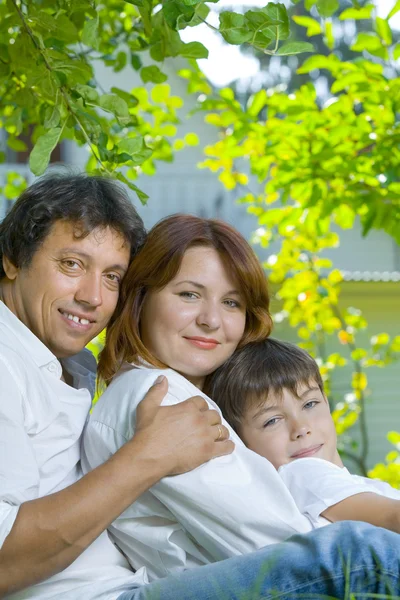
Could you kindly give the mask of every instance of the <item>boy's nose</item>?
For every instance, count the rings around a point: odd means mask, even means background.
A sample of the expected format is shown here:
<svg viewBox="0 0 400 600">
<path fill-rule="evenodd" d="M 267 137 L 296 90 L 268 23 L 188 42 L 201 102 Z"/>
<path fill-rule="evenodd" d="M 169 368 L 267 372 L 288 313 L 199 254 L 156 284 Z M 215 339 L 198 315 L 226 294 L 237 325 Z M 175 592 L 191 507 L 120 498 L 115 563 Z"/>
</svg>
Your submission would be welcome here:
<svg viewBox="0 0 400 600">
<path fill-rule="evenodd" d="M 302 426 L 298 428 L 297 429 L 296 434 L 296 438 L 298 439 L 304 437 L 305 437 L 310 434 L 311 434 L 311 432 L 310 428 L 305 425 Z"/>
</svg>

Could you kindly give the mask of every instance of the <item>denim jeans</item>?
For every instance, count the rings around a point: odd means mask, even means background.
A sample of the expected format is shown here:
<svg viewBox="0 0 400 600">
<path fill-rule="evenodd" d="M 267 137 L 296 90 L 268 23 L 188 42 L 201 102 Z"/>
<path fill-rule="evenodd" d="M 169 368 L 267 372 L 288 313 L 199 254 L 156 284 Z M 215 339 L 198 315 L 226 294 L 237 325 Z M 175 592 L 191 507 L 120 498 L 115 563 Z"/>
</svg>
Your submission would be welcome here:
<svg viewBox="0 0 400 600">
<path fill-rule="evenodd" d="M 374 597 L 367 594 L 386 594 L 400 597 L 400 535 L 365 523 L 357 522 L 341 522 L 318 529 L 306 534 L 294 536 L 280 544 L 269 546 L 251 554 L 230 558 L 226 560 L 172 575 L 121 595 L 117 600 L 256 600 L 260 599 L 299 600 L 325 600 L 359 598 L 365 599 Z"/>
</svg>

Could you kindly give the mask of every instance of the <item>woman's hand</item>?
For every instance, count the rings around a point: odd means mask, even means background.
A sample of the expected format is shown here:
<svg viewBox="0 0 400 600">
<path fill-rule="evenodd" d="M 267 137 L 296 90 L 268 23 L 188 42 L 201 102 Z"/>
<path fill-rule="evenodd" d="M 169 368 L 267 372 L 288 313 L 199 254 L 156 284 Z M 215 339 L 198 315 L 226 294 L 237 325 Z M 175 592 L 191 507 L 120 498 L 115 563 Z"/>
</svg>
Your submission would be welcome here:
<svg viewBox="0 0 400 600">
<path fill-rule="evenodd" d="M 156 461 L 165 472 L 162 476 L 179 474 L 193 469 L 215 457 L 230 454 L 234 448 L 234 444 L 229 438 L 229 433 L 226 427 L 221 424 L 221 417 L 217 411 L 209 409 L 206 401 L 201 396 L 195 396 L 181 403 L 171 406 L 161 406 L 162 401 L 168 390 L 168 382 L 164 376 L 161 381 L 154 384 L 137 408 L 136 421 L 135 445 L 139 443 L 142 447 L 142 455 L 146 454 L 146 458 Z"/>
</svg>

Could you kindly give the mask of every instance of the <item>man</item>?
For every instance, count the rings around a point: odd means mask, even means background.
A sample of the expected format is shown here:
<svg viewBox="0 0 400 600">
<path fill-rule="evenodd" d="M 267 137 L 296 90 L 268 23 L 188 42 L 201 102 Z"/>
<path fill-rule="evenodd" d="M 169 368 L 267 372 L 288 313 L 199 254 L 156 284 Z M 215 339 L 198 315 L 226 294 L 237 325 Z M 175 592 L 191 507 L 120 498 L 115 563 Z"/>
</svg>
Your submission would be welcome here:
<svg viewBox="0 0 400 600">
<path fill-rule="evenodd" d="M 346 576 L 351 587 L 381 593 L 390 585 L 398 589 L 400 548 L 396 534 L 349 524 L 344 528 L 334 526 L 276 547 L 278 554 L 271 547 L 251 555 L 234 558 L 145 586 L 145 572 L 132 573 L 122 554 L 109 541 L 105 528 L 139 496 L 163 477 L 193 469 L 209 459 L 230 453 L 233 448 L 216 412 L 207 409 L 204 401 L 197 397 L 172 407 L 159 407 L 167 386 L 163 381 L 151 389 L 138 411 L 137 434 L 107 462 L 82 478 L 79 462 L 79 443 L 90 406 L 90 392 L 94 383 L 94 364 L 84 345 L 105 327 L 118 301 L 119 286 L 132 255 L 137 251 L 145 235 L 143 225 L 121 188 L 109 180 L 89 177 L 52 175 L 39 181 L 25 191 L 0 226 L 0 296 L 0 580 L 0 596 L 11 599 L 40 598 L 138 600 L 145 598 L 217 598 L 232 585 L 232 594 L 257 584 L 259 597 L 268 598 L 278 589 L 285 598 L 294 593 L 342 595 Z M 341 567 L 342 558 L 351 560 L 346 572 Z M 373 568 L 380 560 L 380 574 Z M 265 569 L 260 581 L 259 569 Z"/>
</svg>

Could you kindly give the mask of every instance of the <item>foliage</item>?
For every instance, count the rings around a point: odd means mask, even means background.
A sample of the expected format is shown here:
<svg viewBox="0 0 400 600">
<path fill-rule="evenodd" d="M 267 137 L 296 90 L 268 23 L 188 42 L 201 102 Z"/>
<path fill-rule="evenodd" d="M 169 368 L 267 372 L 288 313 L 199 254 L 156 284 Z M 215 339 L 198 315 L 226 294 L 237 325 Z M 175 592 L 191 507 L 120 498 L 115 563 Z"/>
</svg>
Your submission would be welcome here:
<svg viewBox="0 0 400 600">
<path fill-rule="evenodd" d="M 53 150 L 63 139 L 73 139 L 80 145 L 87 144 L 91 152 L 87 169 L 92 172 L 100 172 L 117 178 L 126 183 L 144 203 L 148 198 L 133 182 L 140 171 L 150 174 L 154 173 L 156 160 L 172 161 L 174 149 L 182 149 L 187 142 L 181 140 L 173 147 L 171 140 L 176 134 L 177 110 L 182 106 L 182 99 L 171 94 L 166 75 L 160 67 L 167 57 L 194 59 L 207 57 L 208 50 L 199 42 L 183 43 L 178 31 L 206 21 L 209 9 L 203 0 L 166 0 L 161 4 L 152 0 L 111 0 L 103 4 L 90 0 L 29 0 L 0 0 L 0 127 L 6 130 L 8 147 L 18 152 L 30 149 L 20 135 L 27 134 L 34 145 L 29 162 L 31 171 L 36 175 L 42 174 L 47 167 Z M 283 4 L 268 3 L 263 9 L 248 11 L 243 15 L 228 11 L 221 12 L 219 32 L 229 43 L 239 44 L 244 42 L 255 45 L 266 53 L 295 53 L 312 49 L 309 43 L 280 42 L 289 38 L 289 22 L 286 9 Z M 143 82 L 156 84 L 150 93 L 142 86 L 129 91 L 116 87 L 104 91 L 96 80 L 95 60 L 119 72 L 128 64 L 138 71 Z M 143 52 L 151 64 L 142 64 Z M 3 151 L 0 160 L 4 162 L 7 154 Z"/>
<path fill-rule="evenodd" d="M 158 160 L 172 161 L 175 152 L 198 142 L 194 133 L 175 140 L 182 98 L 173 94 L 167 79 L 165 58 L 180 58 L 180 75 L 187 80 L 189 93 L 204 97 L 198 108 L 207 112 L 207 122 L 217 126 L 221 139 L 207 150 L 203 167 L 213 170 L 228 189 L 238 188 L 261 224 L 254 240 L 265 247 L 278 238 L 281 250 L 269 258 L 266 265 L 283 305 L 278 317 L 288 319 L 307 349 L 317 357 L 328 386 L 331 375 L 348 361 L 354 366 L 349 392 L 335 408 L 334 417 L 343 441 L 343 450 L 350 452 L 364 473 L 367 450 L 364 403 L 368 385 L 366 371 L 372 365 L 382 366 L 398 357 L 400 340 L 382 333 L 366 349 L 357 343 L 357 333 L 367 325 L 357 309 L 340 310 L 338 303 L 342 276 L 321 253 L 339 243 L 332 226 L 351 228 L 356 217 L 362 221 L 364 235 L 372 228 L 381 228 L 400 241 L 399 123 L 400 79 L 393 74 L 400 49 L 391 32 L 389 20 L 400 8 L 398 1 L 386 19 L 379 19 L 369 5 L 348 7 L 338 15 L 343 21 L 364 19 L 371 27 L 359 32 L 352 49 L 354 60 L 341 61 L 335 50 L 335 40 L 331 17 L 339 12 L 338 0 L 305 0 L 306 14 L 293 16 L 296 26 L 304 28 L 308 37 L 321 36 L 328 54 L 310 56 L 300 68 L 304 74 L 326 70 L 333 80 L 331 101 L 320 108 L 312 84 L 303 85 L 295 94 L 257 92 L 243 109 L 230 88 L 215 94 L 197 66 L 196 59 L 208 56 L 208 51 L 200 42 L 183 43 L 179 31 L 208 21 L 209 6 L 202 0 L 109 0 L 101 4 L 93 0 L 0 0 L 0 128 L 6 132 L 6 145 L 0 153 L 0 162 L 7 161 L 7 152 L 31 151 L 29 165 L 35 176 L 44 172 L 55 147 L 66 138 L 89 148 L 88 172 L 110 175 L 126 183 L 144 203 L 148 198 L 134 183 L 139 173 L 154 174 Z M 284 4 L 269 2 L 263 9 L 220 12 L 218 32 L 229 43 L 251 46 L 264 55 L 288 55 L 312 51 L 311 43 L 297 41 L 291 32 L 293 28 Z M 119 73 L 127 67 L 136 70 L 144 84 L 129 91 L 120 87 L 103 90 L 96 78 L 97 63 Z M 8 173 L 2 194 L 12 201 L 26 184 L 14 171 Z M 400 469 L 396 455 L 390 454 L 386 465 L 377 465 L 375 472 L 395 482 Z M 354 422 L 360 422 L 363 435 L 358 454 L 347 444 L 346 436 Z M 327 338 L 337 337 L 347 355 L 325 353 Z"/>
<path fill-rule="evenodd" d="M 390 337 L 386 332 L 372 338 L 369 347 L 359 345 L 356 335 L 368 325 L 359 310 L 351 307 L 343 311 L 338 307 L 342 273 L 332 269 L 332 262 L 324 257 L 324 251 L 339 245 L 339 235 L 333 230 L 352 228 L 356 219 L 360 220 L 364 236 L 373 228 L 383 229 L 400 243 L 400 163 L 399 142 L 400 78 L 387 76 L 383 65 L 371 57 L 386 59 L 398 55 L 397 46 L 393 47 L 389 21 L 376 17 L 372 20 L 374 33 L 360 33 L 352 47 L 355 60 L 342 62 L 333 52 L 327 56 L 314 55 L 307 59 L 300 70 L 306 74 L 315 69 L 328 70 L 332 76 L 331 99 L 322 108 L 318 105 L 315 88 L 311 82 L 292 94 L 262 90 L 252 96 L 244 108 L 229 88 L 202 99 L 198 109 L 206 111 L 205 121 L 219 129 L 219 140 L 205 149 L 206 158 L 201 166 L 219 174 L 220 181 L 229 189 L 238 188 L 242 193 L 241 201 L 250 204 L 249 211 L 258 217 L 259 227 L 253 241 L 266 249 L 273 242 L 279 244 L 279 251 L 270 255 L 265 265 L 271 282 L 277 287 L 282 309 L 275 320 L 287 319 L 297 330 L 302 346 L 317 358 L 329 392 L 330 378 L 336 370 L 350 362 L 353 371 L 348 391 L 335 406 L 333 415 L 340 438 L 342 453 L 354 460 L 362 473 L 367 474 L 368 439 L 365 415 L 365 399 L 368 392 L 367 369 L 372 366 L 382 367 L 400 357 L 400 336 Z M 392 452 L 387 466 L 376 467 L 374 473 L 386 477 L 390 474 L 391 482 L 399 484 L 400 463 Z M 327 27 L 320 9 L 321 18 L 304 21 L 310 35 Z M 342 11 L 340 19 L 365 17 L 367 8 L 355 8 Z M 335 338 L 343 345 L 343 353 L 327 354 L 326 343 Z M 361 428 L 361 441 L 357 449 L 348 432 L 356 422 Z M 397 5 L 390 14 L 400 9 Z"/>
</svg>

